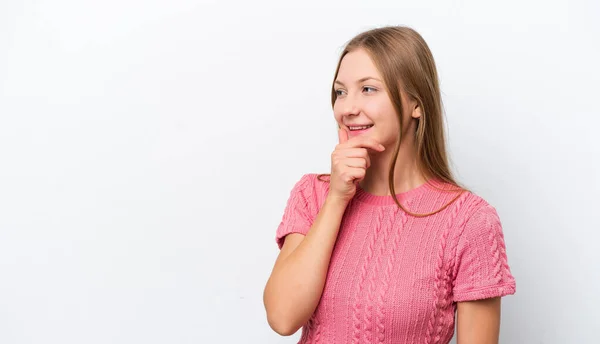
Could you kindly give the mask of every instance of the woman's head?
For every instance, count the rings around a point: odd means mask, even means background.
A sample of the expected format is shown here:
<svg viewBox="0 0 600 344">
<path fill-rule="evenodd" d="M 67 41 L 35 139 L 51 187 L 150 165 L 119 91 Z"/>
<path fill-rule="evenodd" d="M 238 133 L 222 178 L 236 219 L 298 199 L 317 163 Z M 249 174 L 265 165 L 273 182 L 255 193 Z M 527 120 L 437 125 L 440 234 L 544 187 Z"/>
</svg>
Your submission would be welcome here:
<svg viewBox="0 0 600 344">
<path fill-rule="evenodd" d="M 417 122 L 421 116 L 421 108 L 416 100 L 407 96 L 406 92 L 400 89 L 398 94 L 390 94 L 384 76 L 373 62 L 368 51 L 360 46 L 346 53 L 340 63 L 334 83 L 335 98 L 333 104 L 334 115 L 339 126 L 346 129 L 351 137 L 358 135 L 367 135 L 387 147 L 394 146 L 398 143 L 400 128 L 399 117 L 394 102 L 394 95 L 402 99 L 397 103 L 402 104 L 403 121 L 402 126 L 402 137 L 405 142 L 414 142 L 414 132 L 417 127 Z"/>
<path fill-rule="evenodd" d="M 400 145 L 411 145 L 415 151 L 419 172 L 427 179 L 434 178 L 458 186 L 451 173 L 447 157 L 441 97 L 435 63 L 431 51 L 421 35 L 411 28 L 399 26 L 390 26 L 374 29 L 361 33 L 348 42 L 340 57 L 332 86 L 331 97 L 335 118 L 339 126 L 348 129 L 356 125 L 366 125 L 373 126 L 360 134 L 371 136 L 387 147 L 394 146 L 395 150 L 391 166 L 389 182 L 391 194 L 395 196 L 393 179 L 394 169 Z M 359 134 L 351 131 L 350 136 Z"/>
</svg>

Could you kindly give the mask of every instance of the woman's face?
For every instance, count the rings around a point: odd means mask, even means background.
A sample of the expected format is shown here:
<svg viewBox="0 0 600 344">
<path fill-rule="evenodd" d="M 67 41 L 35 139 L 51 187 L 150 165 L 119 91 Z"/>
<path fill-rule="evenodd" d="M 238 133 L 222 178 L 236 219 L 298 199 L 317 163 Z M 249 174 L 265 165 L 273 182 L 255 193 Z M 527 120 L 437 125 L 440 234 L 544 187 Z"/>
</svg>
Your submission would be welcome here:
<svg viewBox="0 0 600 344">
<path fill-rule="evenodd" d="M 391 100 L 383 82 L 383 78 L 373 63 L 366 51 L 362 49 L 357 49 L 345 55 L 340 65 L 337 78 L 334 86 L 337 97 L 334 103 L 334 116 L 340 127 L 345 128 L 348 132 L 350 138 L 360 135 L 367 135 L 387 147 L 395 145 L 398 139 L 399 125 L 396 113 Z M 412 111 L 416 102 L 409 102 L 402 96 L 405 115 L 411 113 L 412 117 L 419 116 Z M 410 127 L 411 116 L 407 116 L 404 128 Z"/>
</svg>

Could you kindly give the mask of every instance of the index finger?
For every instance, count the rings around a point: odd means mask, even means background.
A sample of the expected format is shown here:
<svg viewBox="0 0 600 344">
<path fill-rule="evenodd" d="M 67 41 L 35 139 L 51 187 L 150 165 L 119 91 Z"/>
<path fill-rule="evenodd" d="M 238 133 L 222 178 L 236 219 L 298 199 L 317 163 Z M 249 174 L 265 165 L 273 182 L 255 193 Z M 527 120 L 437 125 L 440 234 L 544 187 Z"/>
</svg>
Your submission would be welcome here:
<svg viewBox="0 0 600 344">
<path fill-rule="evenodd" d="M 353 148 L 369 148 L 377 151 L 381 151 L 385 150 L 385 147 L 381 144 L 375 140 L 371 138 L 359 135 L 354 137 L 350 138 L 346 143 L 347 146 Z"/>
<path fill-rule="evenodd" d="M 338 136 L 340 145 L 341 144 L 346 143 L 348 140 L 348 133 L 345 129 L 340 127 L 338 131 Z"/>
</svg>

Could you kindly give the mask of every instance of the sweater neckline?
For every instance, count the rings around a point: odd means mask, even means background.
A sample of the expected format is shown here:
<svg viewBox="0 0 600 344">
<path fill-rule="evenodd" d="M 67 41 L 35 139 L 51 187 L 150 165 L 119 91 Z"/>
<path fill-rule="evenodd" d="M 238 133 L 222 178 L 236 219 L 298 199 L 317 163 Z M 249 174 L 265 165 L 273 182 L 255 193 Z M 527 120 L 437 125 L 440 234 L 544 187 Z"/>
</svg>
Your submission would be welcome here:
<svg viewBox="0 0 600 344">
<path fill-rule="evenodd" d="M 361 202 L 366 203 L 373 205 L 377 205 L 382 206 L 396 204 L 392 195 L 375 195 L 370 193 L 365 190 L 358 184 L 357 185 L 356 193 L 353 199 L 355 199 Z M 396 198 L 401 202 L 420 196 L 428 190 L 433 189 L 432 185 L 440 187 L 441 183 L 434 179 L 430 179 L 424 183 L 414 188 L 407 191 L 396 194 Z"/>
</svg>

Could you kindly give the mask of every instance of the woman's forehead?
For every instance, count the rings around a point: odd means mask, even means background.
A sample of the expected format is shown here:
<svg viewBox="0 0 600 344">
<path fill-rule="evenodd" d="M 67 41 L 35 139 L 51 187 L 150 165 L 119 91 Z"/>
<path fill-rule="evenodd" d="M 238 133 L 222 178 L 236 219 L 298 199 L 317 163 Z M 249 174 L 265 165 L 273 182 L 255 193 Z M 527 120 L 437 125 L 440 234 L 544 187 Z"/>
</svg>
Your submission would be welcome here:
<svg viewBox="0 0 600 344">
<path fill-rule="evenodd" d="M 375 65 L 366 51 L 362 49 L 357 49 L 346 54 L 341 61 L 340 68 L 338 72 L 338 77 L 341 73 L 345 78 L 352 79 L 350 81 L 358 80 L 358 79 L 366 77 L 373 77 L 381 80 L 380 74 Z"/>
</svg>

